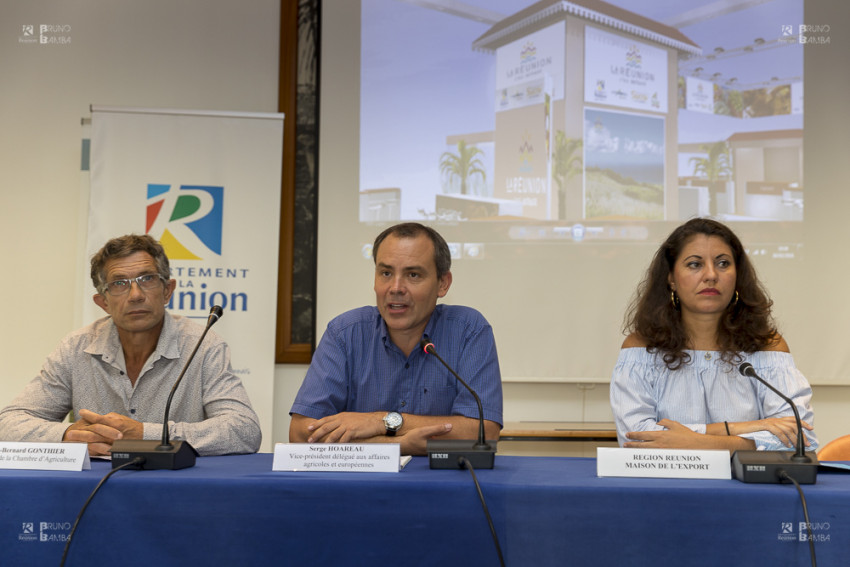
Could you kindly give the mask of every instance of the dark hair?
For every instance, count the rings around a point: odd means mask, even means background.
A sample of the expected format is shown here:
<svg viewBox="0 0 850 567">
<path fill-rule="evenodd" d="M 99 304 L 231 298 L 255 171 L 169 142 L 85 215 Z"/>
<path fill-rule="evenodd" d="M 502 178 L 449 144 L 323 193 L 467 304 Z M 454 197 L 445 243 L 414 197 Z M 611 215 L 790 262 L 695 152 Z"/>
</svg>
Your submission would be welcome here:
<svg viewBox="0 0 850 567">
<path fill-rule="evenodd" d="M 381 243 L 385 240 L 387 236 L 392 235 L 398 238 L 415 238 L 423 234 L 427 235 L 432 241 L 434 248 L 434 261 L 437 273 L 438 280 L 451 269 L 451 255 L 447 243 L 437 231 L 430 227 L 417 223 L 409 222 L 395 225 L 386 229 L 375 238 L 372 251 L 373 260 L 376 261 L 379 247 Z"/>
<path fill-rule="evenodd" d="M 102 294 L 105 290 L 106 280 L 105 268 L 108 261 L 117 258 L 123 258 L 138 252 L 146 252 L 154 259 L 158 274 L 165 280 L 170 279 L 170 270 L 169 261 L 160 243 L 147 234 L 143 235 L 131 234 L 110 239 L 91 259 L 91 277 L 94 287 Z"/>
<path fill-rule="evenodd" d="M 645 275 L 626 314 L 625 333 L 635 333 L 645 341 L 648 352 L 660 352 L 667 367 L 674 370 L 691 360 L 685 350 L 690 348 L 689 339 L 681 319 L 681 312 L 672 305 L 668 276 L 673 270 L 676 261 L 685 245 L 696 235 L 717 236 L 731 248 L 735 263 L 737 300 L 732 299 L 718 325 L 717 340 L 723 361 L 731 362 L 741 360 L 740 352 L 753 353 L 777 342 L 778 336 L 771 314 L 772 301 L 759 281 L 739 239 L 728 227 L 712 219 L 694 218 L 675 229 L 657 251 Z"/>
</svg>

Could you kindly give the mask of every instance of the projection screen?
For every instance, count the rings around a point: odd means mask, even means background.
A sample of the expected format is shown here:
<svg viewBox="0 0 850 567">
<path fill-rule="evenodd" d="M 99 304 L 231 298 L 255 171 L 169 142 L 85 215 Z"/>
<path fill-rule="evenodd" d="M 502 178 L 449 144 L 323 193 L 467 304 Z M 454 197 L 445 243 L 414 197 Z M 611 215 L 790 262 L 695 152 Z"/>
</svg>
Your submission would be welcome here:
<svg viewBox="0 0 850 567">
<path fill-rule="evenodd" d="M 850 17 L 844 4 L 791 0 L 674 3 L 645 0 L 534 2 L 523 0 L 324 0 L 322 12 L 317 335 L 338 312 L 373 302 L 371 242 L 384 227 L 406 220 L 425 222 L 440 231 L 452 247 L 454 283 L 444 302 L 477 307 L 494 327 L 504 380 L 540 382 L 607 382 L 622 340 L 623 314 L 656 248 L 675 226 L 694 216 L 712 216 L 730 225 L 743 241 L 775 303 L 775 318 L 801 369 L 813 384 L 850 384 L 850 358 L 844 326 L 850 312 L 842 290 L 849 275 L 844 244 L 849 241 L 847 170 L 850 75 L 846 62 Z"/>
</svg>

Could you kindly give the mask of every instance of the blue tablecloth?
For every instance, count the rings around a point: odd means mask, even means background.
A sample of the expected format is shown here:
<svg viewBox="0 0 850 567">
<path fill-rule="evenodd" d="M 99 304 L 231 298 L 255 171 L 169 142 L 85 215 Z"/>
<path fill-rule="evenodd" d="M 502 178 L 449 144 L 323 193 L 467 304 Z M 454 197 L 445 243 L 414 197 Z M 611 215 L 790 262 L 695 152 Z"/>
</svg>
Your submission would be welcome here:
<svg viewBox="0 0 850 567">
<path fill-rule="evenodd" d="M 429 470 L 426 458 L 414 458 L 401 473 L 271 472 L 272 454 L 199 458 L 195 467 L 177 471 L 118 471 L 103 487 L 89 507 L 72 542 L 67 565 L 395 565 L 498 565 L 494 543 L 468 470 Z M 798 493 L 792 485 L 755 485 L 726 480 L 597 478 L 595 459 L 497 456 L 495 469 L 477 472 L 508 566 L 593 565 L 707 566 L 712 565 L 809 565 L 808 545 L 800 536 L 804 519 Z M 91 491 L 111 465 L 96 461 L 88 472 L 0 471 L 0 565 L 58 565 L 71 524 Z M 822 472 L 816 485 L 804 485 L 820 566 L 850 566 L 850 475 Z"/>
</svg>

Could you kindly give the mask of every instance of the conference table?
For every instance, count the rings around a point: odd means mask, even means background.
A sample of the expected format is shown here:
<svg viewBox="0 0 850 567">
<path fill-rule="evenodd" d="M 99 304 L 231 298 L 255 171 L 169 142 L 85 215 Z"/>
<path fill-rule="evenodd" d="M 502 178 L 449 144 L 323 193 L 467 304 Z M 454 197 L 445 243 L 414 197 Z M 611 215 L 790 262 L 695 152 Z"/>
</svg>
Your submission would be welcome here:
<svg viewBox="0 0 850 567">
<path fill-rule="evenodd" d="M 499 565 L 497 550 L 469 470 L 429 470 L 427 457 L 414 457 L 400 473 L 272 471 L 273 454 L 197 458 L 195 467 L 174 471 L 117 470 L 93 498 L 73 537 L 66 566 L 115 565 L 311 565 Z M 515 457 L 497 455 L 494 469 L 475 471 L 508 566 L 591 565 L 595 566 L 810 565 L 800 498 L 794 486 L 746 484 L 733 480 L 597 478 L 595 458 Z M 0 565 L 58 565 L 73 522 L 94 487 L 111 469 L 109 462 L 93 461 L 91 470 L 77 472 L 0 470 Z M 818 565 L 850 565 L 850 476 L 841 472 L 820 472 L 816 484 L 803 486 L 814 534 Z"/>
</svg>

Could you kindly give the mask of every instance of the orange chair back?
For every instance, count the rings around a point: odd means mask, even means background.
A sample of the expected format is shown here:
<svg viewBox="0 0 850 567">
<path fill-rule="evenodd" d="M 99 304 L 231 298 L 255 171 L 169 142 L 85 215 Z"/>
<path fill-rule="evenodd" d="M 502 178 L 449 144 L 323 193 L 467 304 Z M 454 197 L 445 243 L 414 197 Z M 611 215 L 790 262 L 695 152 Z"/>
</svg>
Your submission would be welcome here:
<svg viewBox="0 0 850 567">
<path fill-rule="evenodd" d="M 817 455 L 819 461 L 850 461 L 850 434 L 838 438 L 828 443 L 818 451 Z"/>
</svg>

